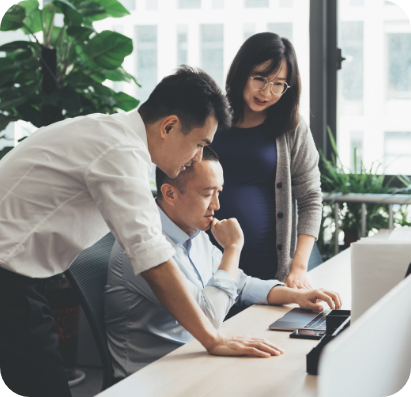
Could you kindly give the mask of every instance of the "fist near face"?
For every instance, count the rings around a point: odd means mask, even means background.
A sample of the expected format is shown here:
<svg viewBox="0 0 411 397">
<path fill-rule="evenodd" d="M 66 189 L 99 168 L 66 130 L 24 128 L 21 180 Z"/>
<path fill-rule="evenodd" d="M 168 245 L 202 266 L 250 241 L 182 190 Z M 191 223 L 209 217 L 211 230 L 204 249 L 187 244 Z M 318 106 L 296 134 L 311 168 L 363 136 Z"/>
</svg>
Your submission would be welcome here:
<svg viewBox="0 0 411 397">
<path fill-rule="evenodd" d="M 218 219 L 214 218 L 211 225 L 211 231 L 214 237 L 219 244 L 225 249 L 231 245 L 235 245 L 242 249 L 244 243 L 244 239 L 243 232 L 236 218 L 232 218 L 228 219 L 219 221 Z"/>
</svg>

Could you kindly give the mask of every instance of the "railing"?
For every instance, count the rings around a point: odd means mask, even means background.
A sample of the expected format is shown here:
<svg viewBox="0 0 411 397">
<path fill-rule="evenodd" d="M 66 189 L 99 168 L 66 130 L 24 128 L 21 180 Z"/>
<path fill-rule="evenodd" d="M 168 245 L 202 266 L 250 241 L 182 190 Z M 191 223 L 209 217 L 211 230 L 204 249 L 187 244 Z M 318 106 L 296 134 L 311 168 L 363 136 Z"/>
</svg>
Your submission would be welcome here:
<svg viewBox="0 0 411 397">
<path fill-rule="evenodd" d="M 388 227 L 391 231 L 393 228 L 393 205 L 411 205 L 411 195 L 393 194 L 357 194 L 353 193 L 349 194 L 335 193 L 324 193 L 323 198 L 323 202 L 328 203 L 335 204 L 334 216 L 335 220 L 335 254 L 339 254 L 339 246 L 338 242 L 339 226 L 338 222 L 339 218 L 339 203 L 361 203 L 362 213 L 361 225 L 362 229 L 362 236 L 366 237 L 366 204 L 380 204 L 387 205 L 389 214 Z"/>
</svg>

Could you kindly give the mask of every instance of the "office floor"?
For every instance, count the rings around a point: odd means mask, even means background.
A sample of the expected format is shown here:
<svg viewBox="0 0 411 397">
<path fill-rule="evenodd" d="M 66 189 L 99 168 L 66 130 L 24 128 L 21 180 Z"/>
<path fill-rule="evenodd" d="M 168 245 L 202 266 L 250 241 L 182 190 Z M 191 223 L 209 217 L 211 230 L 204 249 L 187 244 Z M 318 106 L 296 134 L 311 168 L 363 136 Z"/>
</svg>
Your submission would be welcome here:
<svg viewBox="0 0 411 397">
<path fill-rule="evenodd" d="M 73 387 L 71 387 L 71 391 L 72 397 L 92 397 L 96 395 L 100 392 L 102 384 L 103 374 L 102 369 L 98 368 L 82 367 L 78 367 L 81 371 L 85 372 L 86 376 L 84 380 L 79 384 Z"/>
</svg>

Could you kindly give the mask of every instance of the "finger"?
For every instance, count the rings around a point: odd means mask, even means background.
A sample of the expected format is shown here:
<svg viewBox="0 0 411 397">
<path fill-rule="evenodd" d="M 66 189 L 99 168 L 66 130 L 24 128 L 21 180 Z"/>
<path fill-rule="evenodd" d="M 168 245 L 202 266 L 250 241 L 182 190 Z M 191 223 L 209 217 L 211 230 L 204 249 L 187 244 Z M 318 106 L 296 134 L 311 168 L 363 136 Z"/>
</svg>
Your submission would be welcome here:
<svg viewBox="0 0 411 397">
<path fill-rule="evenodd" d="M 249 356 L 253 356 L 265 358 L 268 358 L 272 355 L 268 353 L 253 347 L 249 347 L 244 349 L 244 355 Z"/>
<path fill-rule="evenodd" d="M 262 350 L 273 355 L 278 355 L 284 353 L 284 350 L 265 339 L 254 339 L 256 340 L 252 340 L 248 343 L 253 347 Z"/>
<path fill-rule="evenodd" d="M 311 310 L 318 312 L 322 312 L 323 311 L 323 307 L 322 306 L 307 299 L 303 304 L 302 306 L 299 306 L 304 309 Z"/>
<path fill-rule="evenodd" d="M 342 305 L 341 300 L 341 299 L 338 293 L 332 291 L 328 291 L 327 289 L 326 293 L 331 296 L 336 305 L 336 309 L 340 309 Z"/>
<path fill-rule="evenodd" d="M 333 300 L 327 293 L 327 291 L 316 291 L 316 298 L 319 299 L 317 298 L 321 299 L 327 303 L 331 309 L 335 309 L 335 305 Z"/>
</svg>

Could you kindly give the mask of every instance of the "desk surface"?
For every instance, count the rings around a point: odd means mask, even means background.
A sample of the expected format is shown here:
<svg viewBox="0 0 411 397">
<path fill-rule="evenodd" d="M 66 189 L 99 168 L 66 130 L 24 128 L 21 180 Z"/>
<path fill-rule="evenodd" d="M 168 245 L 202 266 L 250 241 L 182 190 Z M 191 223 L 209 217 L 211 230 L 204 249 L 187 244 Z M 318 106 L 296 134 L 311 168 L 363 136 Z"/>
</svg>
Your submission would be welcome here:
<svg viewBox="0 0 411 397">
<path fill-rule="evenodd" d="M 156 397 L 191 396 L 258 396 L 305 397 L 317 395 L 317 377 L 306 374 L 306 355 L 318 341 L 310 340 L 289 339 L 289 332 L 269 331 L 268 326 L 297 305 L 277 306 L 266 306 L 254 305 L 222 324 L 221 332 L 228 334 L 247 334 L 252 336 L 265 338 L 280 346 L 285 350 L 285 354 L 278 357 L 262 358 L 240 357 L 217 357 L 208 355 L 198 341 L 194 340 L 132 375 L 99 395 L 101 397 L 151 396 Z M 351 288 L 350 249 L 348 249 L 308 273 L 314 287 L 323 287 L 340 293 L 344 309 L 351 309 Z"/>
</svg>

